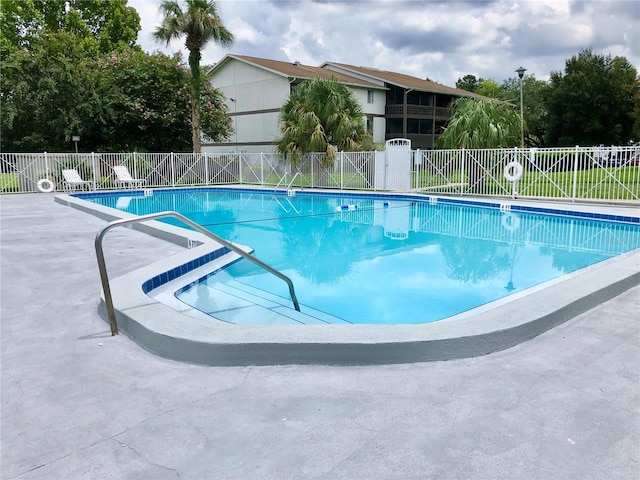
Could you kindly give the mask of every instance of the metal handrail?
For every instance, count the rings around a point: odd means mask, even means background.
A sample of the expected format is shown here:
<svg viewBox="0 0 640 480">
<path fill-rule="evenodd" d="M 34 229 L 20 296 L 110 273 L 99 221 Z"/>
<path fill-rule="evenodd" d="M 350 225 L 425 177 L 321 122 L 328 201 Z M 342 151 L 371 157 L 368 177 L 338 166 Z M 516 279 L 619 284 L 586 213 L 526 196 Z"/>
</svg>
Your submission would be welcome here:
<svg viewBox="0 0 640 480">
<path fill-rule="evenodd" d="M 293 177 L 291 181 L 287 187 L 287 191 L 289 190 L 294 182 L 298 175 L 301 175 L 300 172 L 296 172 L 296 173 Z"/>
<path fill-rule="evenodd" d="M 97 258 L 105 300 L 112 336 L 117 335 L 118 331 L 111 292 L 108 278 L 102 243 L 103 238 L 107 231 L 114 227 L 133 224 L 164 217 L 174 217 L 215 241 L 228 248 L 242 257 L 263 268 L 272 274 L 278 277 L 287 283 L 289 291 L 295 310 L 300 311 L 299 305 L 291 279 L 282 273 L 228 241 L 211 232 L 177 212 L 167 211 L 139 216 L 135 218 L 116 220 L 111 222 L 107 225 L 99 230 L 95 239 L 95 246 Z"/>
<path fill-rule="evenodd" d="M 285 173 L 278 183 L 276 185 L 274 188 L 274 191 L 282 184 L 287 177 L 291 175 L 291 172 L 285 172 Z M 291 186 L 297 177 L 302 174 L 300 172 L 296 172 L 293 176 L 287 187 L 287 192 L 291 187 Z"/>
<path fill-rule="evenodd" d="M 277 191 L 277 190 L 281 183 L 283 183 L 287 177 L 287 176 L 291 174 L 290 172 L 285 172 L 281 179 L 278 182 L 275 186 L 274 188 L 274 192 Z"/>
</svg>

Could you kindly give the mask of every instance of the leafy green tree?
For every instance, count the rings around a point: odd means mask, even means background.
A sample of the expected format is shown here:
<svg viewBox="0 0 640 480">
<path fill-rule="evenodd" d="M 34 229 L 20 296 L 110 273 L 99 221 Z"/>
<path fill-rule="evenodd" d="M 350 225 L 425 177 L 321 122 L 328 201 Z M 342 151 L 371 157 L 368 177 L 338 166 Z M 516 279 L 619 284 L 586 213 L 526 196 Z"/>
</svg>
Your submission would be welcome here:
<svg viewBox="0 0 640 480">
<path fill-rule="evenodd" d="M 456 83 L 456 88 L 471 92 L 476 93 L 483 79 L 481 78 L 476 78 L 476 75 L 468 74 L 463 77 L 458 79 Z"/>
<path fill-rule="evenodd" d="M 542 80 L 538 80 L 532 75 L 525 75 L 522 80 L 523 100 L 523 114 L 527 130 L 525 133 L 525 146 L 530 147 L 537 147 L 541 148 L 546 146 L 545 137 L 547 130 L 547 109 L 545 101 L 548 89 L 548 83 Z M 510 103 L 518 107 L 519 113 L 520 91 L 520 79 L 515 76 L 506 80 L 501 84 L 497 98 Z"/>
<path fill-rule="evenodd" d="M 200 70 L 201 51 L 210 41 L 225 46 L 230 46 L 234 39 L 233 34 L 225 27 L 219 14 L 217 4 L 212 0 L 184 0 L 186 10 L 182 8 L 177 0 L 163 0 L 160 9 L 164 17 L 161 26 L 156 29 L 154 36 L 157 41 L 165 43 L 168 47 L 171 40 L 186 36 L 185 46 L 189 51 L 189 64 L 191 71 L 192 132 L 193 152 L 201 153 L 200 120 L 200 93 L 202 86 L 202 76 Z"/>
<path fill-rule="evenodd" d="M 365 125 L 362 109 L 349 87 L 333 79 L 315 78 L 300 83 L 292 92 L 289 98 L 281 108 L 280 115 L 280 126 L 281 136 L 275 141 L 277 153 L 288 156 L 292 163 L 296 164 L 301 154 L 315 152 L 325 152 L 324 165 L 331 165 L 338 151 L 358 151 L 363 149 L 363 145 L 370 145 L 370 138 Z"/>
<path fill-rule="evenodd" d="M 81 135 L 83 151 L 188 151 L 191 145 L 190 102 L 188 93 L 190 78 L 189 71 L 178 56 L 171 58 L 161 54 L 149 55 L 137 49 L 130 49 L 93 59 L 75 35 L 63 31 L 44 35 L 39 42 L 34 43 L 30 52 L 18 51 L 12 54 L 2 73 L 1 146 L 3 151 L 69 151 L 72 135 Z M 202 88 L 203 133 L 215 141 L 222 141 L 231 135 L 232 128 L 222 94 L 206 82 Z"/>
<path fill-rule="evenodd" d="M 6 0 L 0 9 L 1 41 L 3 67 L 0 73 L 0 127 L 2 131 L 0 146 L 4 151 L 69 151 L 72 135 L 81 135 L 81 146 L 85 151 L 116 150 L 173 151 L 188 150 L 191 134 L 190 113 L 192 103 L 188 94 L 192 76 L 179 57 L 171 58 L 161 55 L 146 55 L 134 44 L 139 28 L 139 16 L 135 10 L 126 6 L 126 0 L 101 1 L 87 0 Z M 231 125 L 221 93 L 206 82 L 199 92 L 202 109 L 202 133 L 215 141 L 222 141 L 231 134 Z"/>
<path fill-rule="evenodd" d="M 34 4 L 34 0 L 6 0 L 1 3 L 0 8 L 0 59 L 4 62 L 8 55 L 17 50 L 26 47 L 28 40 L 36 35 L 41 16 Z"/>
<path fill-rule="evenodd" d="M 633 100 L 633 120 L 632 141 L 637 144 L 640 143 L 640 75 L 636 79 L 636 85 L 635 92 Z"/>
<path fill-rule="evenodd" d="M 633 140 L 634 116 L 633 112 L 634 98 L 638 91 L 637 70 L 623 57 L 616 57 L 594 54 L 589 48 L 566 61 L 564 73 L 555 71 L 551 74 L 549 90 L 547 96 L 548 118 L 548 129 L 546 137 L 548 144 L 553 146 L 592 145 L 624 145 Z"/>
<path fill-rule="evenodd" d="M 500 98 L 502 93 L 499 84 L 495 80 L 491 79 L 481 79 L 479 86 L 476 93 L 480 95 L 492 98 Z"/>
<path fill-rule="evenodd" d="M 0 55 L 3 60 L 15 49 L 29 49 L 32 42 L 45 32 L 53 33 L 63 31 L 75 34 L 83 43 L 94 42 L 96 50 L 106 54 L 115 49 L 134 47 L 140 27 L 140 18 L 135 8 L 127 6 L 127 0 L 98 1 L 94 0 L 2 0 L 0 11 Z"/>
<path fill-rule="evenodd" d="M 66 30 L 73 26 L 73 31 L 81 33 L 83 37 L 95 37 L 99 45 L 100 52 L 108 53 L 114 50 L 137 47 L 136 43 L 138 34 L 141 29 L 139 15 L 135 8 L 127 6 L 127 0 L 112 0 L 106 1 L 84 0 L 67 0 L 69 7 L 66 17 Z M 46 0 L 46 4 L 52 0 Z"/>
<path fill-rule="evenodd" d="M 1 146 L 3 151 L 62 151 L 70 149 L 72 135 L 85 135 L 97 119 L 103 119 L 108 115 L 109 103 L 98 94 L 99 74 L 88 59 L 92 57 L 94 50 L 87 50 L 87 45 L 76 36 L 66 31 L 51 32 L 43 31 L 33 40 L 29 51 L 16 49 L 3 64 L 0 114 L 2 135 Z"/>
<path fill-rule="evenodd" d="M 473 74 L 468 74 L 456 81 L 456 88 L 462 89 L 467 91 L 494 98 L 500 98 L 500 85 L 494 80 L 490 78 L 486 79 L 481 77 L 477 78 Z"/>
<path fill-rule="evenodd" d="M 200 107 L 201 111 L 200 122 L 201 131 L 210 142 L 222 142 L 228 140 L 234 131 L 232 122 L 229 115 L 224 95 L 218 90 L 213 87 L 210 83 L 203 81 L 200 97 Z"/>
<path fill-rule="evenodd" d="M 102 80 L 101 89 L 103 98 L 108 98 L 112 111 L 111 121 L 107 124 L 96 125 L 95 142 L 99 147 L 111 150 L 132 151 L 185 151 L 191 147 L 191 125 L 189 121 L 190 102 L 188 93 L 190 74 L 182 63 L 179 55 L 171 57 L 161 54 L 150 55 L 138 50 L 130 49 L 118 54 L 114 53 L 98 62 Z M 222 141 L 228 138 L 233 131 L 222 94 L 205 82 L 201 91 L 202 117 L 202 132 L 214 141 Z"/>
</svg>

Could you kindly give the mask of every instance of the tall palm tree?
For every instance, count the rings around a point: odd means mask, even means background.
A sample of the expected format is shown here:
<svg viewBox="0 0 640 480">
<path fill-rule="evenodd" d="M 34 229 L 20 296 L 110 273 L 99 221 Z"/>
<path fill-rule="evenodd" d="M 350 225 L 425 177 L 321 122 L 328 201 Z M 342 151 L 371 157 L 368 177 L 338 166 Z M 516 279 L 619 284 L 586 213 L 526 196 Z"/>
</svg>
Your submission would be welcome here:
<svg viewBox="0 0 640 480">
<path fill-rule="evenodd" d="M 300 155 L 313 152 L 322 152 L 326 154 L 323 161 L 324 166 L 331 165 L 338 151 L 355 151 L 362 150 L 363 146 L 369 139 L 361 107 L 349 87 L 332 78 L 318 78 L 301 82 L 293 91 L 288 100 L 282 107 L 280 113 L 280 125 L 281 135 L 276 141 L 276 149 L 280 154 L 288 155 L 292 163 L 296 164 Z"/>
<path fill-rule="evenodd" d="M 193 150 L 196 154 L 201 152 L 200 122 L 200 104 L 201 78 L 200 67 L 201 51 L 210 40 L 225 47 L 232 45 L 234 38 L 233 34 L 225 27 L 220 16 L 216 2 L 212 0 L 184 0 L 185 9 L 182 8 L 178 0 L 163 0 L 159 8 L 164 17 L 162 23 L 153 33 L 154 38 L 168 46 L 172 40 L 186 36 L 185 46 L 189 51 L 189 64 L 191 72 L 191 88 Z"/>
<path fill-rule="evenodd" d="M 438 148 L 456 149 L 482 149 L 503 148 L 517 146 L 520 140 L 520 121 L 518 113 L 508 103 L 492 98 L 473 98 L 463 97 L 456 100 L 453 104 L 454 112 L 443 134 L 438 138 L 437 143 Z M 492 165 L 485 165 L 475 160 L 468 166 L 469 188 L 473 190 L 482 191 L 484 187 L 485 170 L 492 169 Z"/>
</svg>

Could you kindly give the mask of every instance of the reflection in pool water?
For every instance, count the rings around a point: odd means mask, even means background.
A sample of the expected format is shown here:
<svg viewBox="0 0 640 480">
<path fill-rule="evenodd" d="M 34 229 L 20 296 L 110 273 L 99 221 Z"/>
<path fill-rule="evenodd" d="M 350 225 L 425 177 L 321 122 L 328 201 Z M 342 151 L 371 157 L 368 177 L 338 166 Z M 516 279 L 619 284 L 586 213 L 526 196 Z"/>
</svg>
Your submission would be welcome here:
<svg viewBox="0 0 640 480">
<path fill-rule="evenodd" d="M 253 248 L 256 256 L 293 279 L 303 313 L 310 307 L 351 323 L 424 323 L 446 318 L 640 247 L 640 227 L 636 224 L 596 221 L 584 218 L 505 211 L 449 203 L 354 196 L 300 194 L 291 197 L 281 194 L 232 191 L 207 191 L 201 192 L 164 193 L 136 198 L 126 209 L 139 214 L 174 209 L 221 236 Z M 282 297 L 282 305 L 290 305 L 286 284 L 248 262 L 239 261 L 225 270 L 224 275 L 212 275 L 204 283 L 181 291 L 178 298 L 206 313 L 216 309 L 212 304 L 219 295 L 210 291 L 232 283 L 237 289 L 245 286 Z M 354 206 L 343 210 L 342 205 Z"/>
</svg>

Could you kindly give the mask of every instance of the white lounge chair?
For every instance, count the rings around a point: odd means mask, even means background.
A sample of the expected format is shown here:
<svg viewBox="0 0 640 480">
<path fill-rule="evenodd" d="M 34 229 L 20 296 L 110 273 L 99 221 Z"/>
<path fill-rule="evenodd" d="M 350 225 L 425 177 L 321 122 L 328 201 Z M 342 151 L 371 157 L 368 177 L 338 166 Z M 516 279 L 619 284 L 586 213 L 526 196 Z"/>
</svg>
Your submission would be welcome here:
<svg viewBox="0 0 640 480">
<path fill-rule="evenodd" d="M 144 185 L 145 181 L 144 179 L 139 179 L 133 178 L 129 172 L 127 167 L 123 165 L 119 166 L 114 166 L 113 169 L 116 176 L 116 180 L 115 181 L 116 185 L 121 184 L 131 188 L 136 187 L 140 188 Z"/>
<path fill-rule="evenodd" d="M 77 170 L 73 169 L 65 169 L 62 171 L 63 179 L 63 189 L 66 191 L 73 191 L 77 188 L 84 189 L 85 186 L 89 186 L 89 188 L 95 190 L 94 182 L 86 180 L 83 180 Z"/>
</svg>

